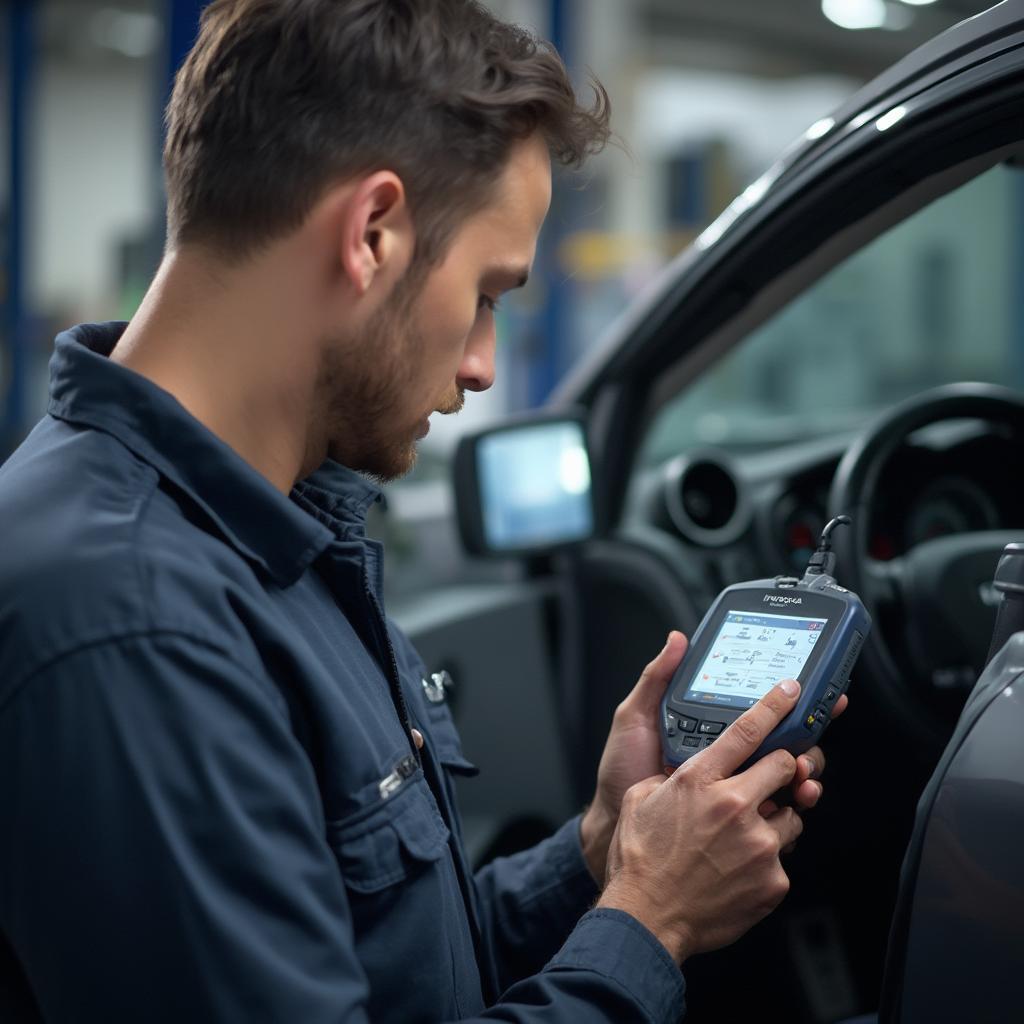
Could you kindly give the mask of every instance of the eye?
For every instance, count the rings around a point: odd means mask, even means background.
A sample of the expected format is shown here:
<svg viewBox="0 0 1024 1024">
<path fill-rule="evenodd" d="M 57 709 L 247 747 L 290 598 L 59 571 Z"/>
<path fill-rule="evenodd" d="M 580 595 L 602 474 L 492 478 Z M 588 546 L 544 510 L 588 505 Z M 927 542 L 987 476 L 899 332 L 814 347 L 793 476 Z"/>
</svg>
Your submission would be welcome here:
<svg viewBox="0 0 1024 1024">
<path fill-rule="evenodd" d="M 478 310 L 487 309 L 493 313 L 499 308 L 499 300 L 490 298 L 489 296 L 481 294 L 478 300 Z"/>
</svg>

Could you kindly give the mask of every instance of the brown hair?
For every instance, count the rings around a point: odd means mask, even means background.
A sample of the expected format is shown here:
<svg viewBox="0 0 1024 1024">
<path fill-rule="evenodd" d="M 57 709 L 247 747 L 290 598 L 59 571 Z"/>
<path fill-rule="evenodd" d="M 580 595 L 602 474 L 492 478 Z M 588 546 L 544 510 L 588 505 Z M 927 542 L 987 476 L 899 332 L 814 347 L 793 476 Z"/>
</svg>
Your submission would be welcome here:
<svg viewBox="0 0 1024 1024">
<path fill-rule="evenodd" d="M 575 167 L 608 141 L 609 101 L 603 86 L 593 80 L 594 106 L 581 107 L 562 61 L 553 48 L 520 27 L 500 21 L 475 0 L 215 0 L 203 13 L 199 38 L 178 73 L 166 114 L 167 132 L 164 154 L 170 245 L 198 241 L 215 247 L 222 256 L 238 258 L 297 227 L 329 186 L 348 177 L 388 168 L 402 177 L 417 232 L 416 258 L 432 262 L 441 256 L 454 227 L 471 212 L 482 207 L 515 142 L 541 131 L 556 162 Z"/>
</svg>

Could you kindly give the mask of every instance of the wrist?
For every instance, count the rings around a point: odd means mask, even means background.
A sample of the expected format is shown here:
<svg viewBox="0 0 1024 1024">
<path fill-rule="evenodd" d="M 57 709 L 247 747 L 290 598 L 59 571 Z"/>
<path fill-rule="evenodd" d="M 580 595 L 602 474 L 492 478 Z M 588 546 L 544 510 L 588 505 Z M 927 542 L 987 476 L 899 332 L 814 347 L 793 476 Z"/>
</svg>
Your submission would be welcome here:
<svg viewBox="0 0 1024 1024">
<path fill-rule="evenodd" d="M 615 909 L 627 913 L 639 922 L 658 940 L 675 962 L 681 966 L 687 958 L 693 954 L 696 948 L 694 936 L 688 927 L 678 922 L 670 923 L 664 920 L 657 904 L 625 884 L 617 877 L 607 885 L 594 908 Z"/>
<path fill-rule="evenodd" d="M 585 809 L 580 822 L 580 839 L 583 858 L 599 890 L 604 887 L 608 852 L 617 821 L 617 815 L 612 814 L 599 798 L 595 798 L 594 802 Z"/>
</svg>

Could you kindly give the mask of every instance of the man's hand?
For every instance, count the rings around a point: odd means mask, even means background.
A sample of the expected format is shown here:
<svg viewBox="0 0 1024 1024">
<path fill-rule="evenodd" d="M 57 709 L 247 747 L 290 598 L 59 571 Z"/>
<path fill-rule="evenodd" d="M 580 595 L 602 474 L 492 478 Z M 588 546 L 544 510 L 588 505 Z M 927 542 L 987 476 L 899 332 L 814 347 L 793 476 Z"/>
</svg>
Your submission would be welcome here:
<svg viewBox="0 0 1024 1024">
<path fill-rule="evenodd" d="M 581 823 L 581 842 L 586 863 L 599 886 L 605 881 L 607 851 L 617 822 L 624 794 L 636 783 L 662 772 L 663 762 L 660 735 L 660 701 L 688 646 L 687 638 L 680 632 L 672 630 L 662 651 L 646 666 L 634 688 L 617 708 L 599 767 L 595 795 Z M 821 776 L 826 762 L 820 748 L 816 747 L 800 756 L 791 786 L 795 806 L 804 809 L 812 808 L 822 796 Z M 837 717 L 846 707 L 847 699 L 844 694 L 836 704 L 831 717 Z M 766 816 L 778 810 L 774 802 L 768 800 L 762 810 Z"/>
<path fill-rule="evenodd" d="M 739 775 L 732 775 L 794 706 L 800 690 L 797 683 L 785 680 L 728 727 L 714 744 L 687 761 L 666 780 L 660 773 L 631 787 L 623 798 L 619 821 L 608 855 L 608 883 L 597 906 L 625 910 L 646 926 L 680 963 L 694 953 L 712 950 L 731 943 L 776 907 L 788 890 L 789 883 L 779 859 L 780 852 L 798 838 L 803 826 L 796 809 L 787 806 L 765 816 L 759 811 L 778 789 L 793 782 L 798 769 L 795 757 L 781 749 L 767 755 Z"/>
<path fill-rule="evenodd" d="M 671 631 L 663 649 L 644 669 L 637 684 L 616 709 L 598 770 L 595 795 L 581 823 L 581 841 L 585 859 L 598 885 L 604 884 L 607 853 L 625 794 L 635 784 L 661 772 L 663 762 L 660 738 L 659 703 L 688 646 L 687 638 L 679 631 Z"/>
</svg>

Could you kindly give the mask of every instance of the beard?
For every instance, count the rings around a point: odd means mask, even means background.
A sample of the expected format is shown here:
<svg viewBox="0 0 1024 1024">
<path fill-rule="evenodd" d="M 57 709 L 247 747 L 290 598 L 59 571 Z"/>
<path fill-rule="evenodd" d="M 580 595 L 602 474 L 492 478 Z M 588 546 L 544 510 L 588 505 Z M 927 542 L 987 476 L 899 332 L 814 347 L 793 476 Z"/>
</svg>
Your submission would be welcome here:
<svg viewBox="0 0 1024 1024">
<path fill-rule="evenodd" d="M 384 484 L 409 473 L 416 463 L 416 440 L 422 417 L 408 423 L 407 395 L 415 392 L 423 349 L 421 333 L 416 329 L 415 309 L 426 275 L 410 270 L 395 286 L 385 303 L 371 318 L 357 346 L 331 341 L 323 346 L 324 355 L 318 381 L 319 407 L 326 410 L 327 449 L 329 457 Z M 453 383 L 434 409 L 443 414 L 456 414 L 464 407 L 465 390 Z"/>
</svg>

